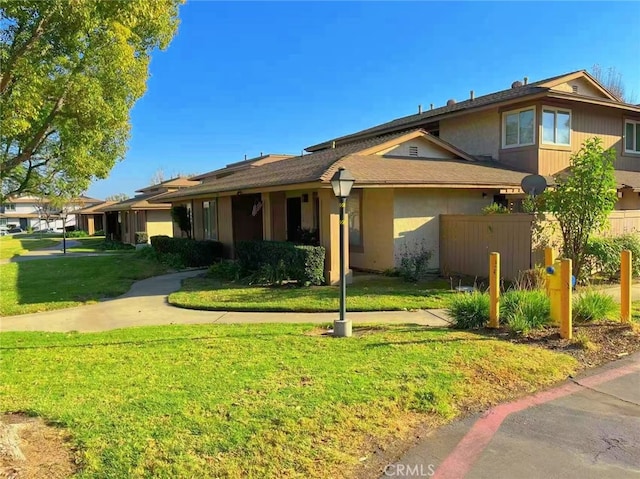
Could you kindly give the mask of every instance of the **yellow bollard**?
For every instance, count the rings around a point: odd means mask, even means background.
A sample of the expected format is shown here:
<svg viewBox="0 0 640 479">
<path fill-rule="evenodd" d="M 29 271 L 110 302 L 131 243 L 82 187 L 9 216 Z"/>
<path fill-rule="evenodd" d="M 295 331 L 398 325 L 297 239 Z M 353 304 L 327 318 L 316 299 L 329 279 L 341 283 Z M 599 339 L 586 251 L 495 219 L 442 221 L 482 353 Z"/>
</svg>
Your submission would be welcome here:
<svg viewBox="0 0 640 479">
<path fill-rule="evenodd" d="M 555 253 L 554 249 L 550 247 L 545 247 L 545 268 L 547 268 L 554 265 L 555 259 Z M 550 282 L 551 278 L 547 276 L 547 280 L 545 283 L 545 288 L 548 296 L 550 296 Z"/>
<path fill-rule="evenodd" d="M 490 269 L 489 273 L 490 293 L 490 313 L 489 328 L 499 328 L 499 314 L 500 278 L 500 255 L 497 251 L 490 253 Z"/>
<path fill-rule="evenodd" d="M 546 282 L 548 295 L 550 300 L 551 317 L 554 325 L 559 326 L 561 322 L 561 264 L 560 260 L 556 260 L 551 266 L 547 266 L 546 270 L 547 274 Z"/>
<path fill-rule="evenodd" d="M 632 253 L 628 250 L 623 250 L 621 253 L 621 321 L 624 323 L 629 322 L 631 318 L 631 295 L 632 273 Z"/>
<path fill-rule="evenodd" d="M 560 276 L 560 292 L 561 304 L 560 313 L 561 317 L 560 326 L 560 334 L 563 339 L 572 339 L 572 261 L 569 259 L 561 259 Z"/>
</svg>

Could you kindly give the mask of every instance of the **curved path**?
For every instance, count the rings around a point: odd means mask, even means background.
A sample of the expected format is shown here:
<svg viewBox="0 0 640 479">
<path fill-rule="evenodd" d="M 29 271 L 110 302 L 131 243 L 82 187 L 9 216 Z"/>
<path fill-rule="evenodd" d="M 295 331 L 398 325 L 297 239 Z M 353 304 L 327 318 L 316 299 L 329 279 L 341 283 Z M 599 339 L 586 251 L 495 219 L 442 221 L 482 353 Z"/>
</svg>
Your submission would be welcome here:
<svg viewBox="0 0 640 479">
<path fill-rule="evenodd" d="M 58 332 L 77 331 L 82 332 L 103 331 L 128 327 L 157 325 L 218 323 L 222 324 L 241 323 L 330 323 L 337 318 L 337 313 L 263 313 L 188 310 L 174 307 L 167 303 L 167 296 L 180 288 L 183 279 L 199 275 L 203 270 L 192 270 L 150 278 L 134 283 L 129 292 L 117 298 L 94 304 L 67 309 L 0 318 L 0 331 L 43 331 Z M 357 312 L 349 313 L 349 318 L 355 323 L 410 323 L 440 327 L 448 325 L 446 313 L 440 309 L 414 312 L 401 311 L 393 312 Z"/>
</svg>

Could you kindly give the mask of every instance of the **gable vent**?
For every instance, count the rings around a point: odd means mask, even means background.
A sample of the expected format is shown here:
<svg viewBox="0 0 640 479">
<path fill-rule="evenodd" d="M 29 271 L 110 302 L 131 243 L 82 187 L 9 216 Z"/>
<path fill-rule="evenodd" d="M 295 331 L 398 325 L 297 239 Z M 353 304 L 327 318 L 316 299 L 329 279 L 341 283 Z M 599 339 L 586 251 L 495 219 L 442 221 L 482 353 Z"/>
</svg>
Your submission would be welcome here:
<svg viewBox="0 0 640 479">
<path fill-rule="evenodd" d="M 579 93 L 578 92 L 578 85 L 572 85 L 572 92 L 575 94 Z"/>
<path fill-rule="evenodd" d="M 409 145 L 409 156 L 414 157 L 418 157 L 418 146 L 411 145 L 410 147 Z"/>
</svg>

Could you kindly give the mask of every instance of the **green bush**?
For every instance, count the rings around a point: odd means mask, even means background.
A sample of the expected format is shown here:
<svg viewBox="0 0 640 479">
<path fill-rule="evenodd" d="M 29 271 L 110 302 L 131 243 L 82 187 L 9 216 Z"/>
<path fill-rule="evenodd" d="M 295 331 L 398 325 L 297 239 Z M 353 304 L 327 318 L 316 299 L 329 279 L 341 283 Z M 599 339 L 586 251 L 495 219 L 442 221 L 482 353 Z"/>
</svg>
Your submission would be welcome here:
<svg viewBox="0 0 640 479">
<path fill-rule="evenodd" d="M 510 210 L 505 206 L 501 204 L 493 202 L 489 205 L 485 206 L 482 210 L 482 214 L 486 215 L 499 214 L 509 214 Z"/>
<path fill-rule="evenodd" d="M 413 250 L 409 250 L 405 242 L 405 250 L 399 255 L 400 263 L 397 272 L 400 277 L 409 282 L 417 282 L 426 279 L 429 275 L 429 262 L 432 256 L 432 251 L 428 250 L 422 243 L 419 248 Z"/>
<path fill-rule="evenodd" d="M 601 238 L 591 238 L 588 243 L 586 252 L 587 252 L 588 263 L 592 273 L 601 275 L 608 279 L 615 279 L 620 277 L 620 255 L 622 250 L 630 250 L 632 253 L 632 273 L 634 277 L 640 276 L 640 234 L 636 233 L 628 233 L 621 236 Z"/>
<path fill-rule="evenodd" d="M 462 329 L 476 329 L 484 327 L 489 320 L 490 302 L 489 294 L 484 293 L 475 292 L 471 293 L 461 293 L 453 296 L 450 301 L 447 310 L 453 321 L 454 327 Z"/>
<path fill-rule="evenodd" d="M 318 285 L 324 283 L 324 270 L 325 248 L 318 246 L 298 245 L 286 242 L 268 241 L 240 241 L 236 246 L 235 252 L 238 259 L 241 277 L 248 277 L 254 283 L 280 283 L 286 280 L 292 280 L 305 285 L 311 284 Z"/>
<path fill-rule="evenodd" d="M 148 242 L 148 236 L 147 232 L 135 232 L 135 244 L 147 244 Z"/>
<path fill-rule="evenodd" d="M 75 231 L 70 231 L 66 233 L 66 237 L 69 238 L 78 238 L 87 237 L 89 236 L 88 232 L 87 232 L 83 230 L 73 230 Z"/>
<path fill-rule="evenodd" d="M 238 261 L 232 260 L 224 260 L 213 264 L 209 269 L 207 274 L 211 277 L 223 281 L 235 281 L 240 279 L 240 266 Z"/>
<path fill-rule="evenodd" d="M 151 260 L 160 261 L 158 254 L 153 247 L 149 246 L 145 246 L 136 250 L 135 255 L 140 258 L 145 259 Z"/>
<path fill-rule="evenodd" d="M 221 258 L 223 251 L 223 244 L 217 241 L 205 240 L 196 240 L 185 238 L 174 238 L 167 236 L 162 235 L 151 237 L 151 244 L 158 254 L 161 261 L 165 263 L 170 260 L 171 262 L 170 266 L 178 267 L 179 263 L 185 267 L 194 267 L 209 266 Z"/>
<path fill-rule="evenodd" d="M 619 306 L 612 297 L 601 292 L 589 290 L 575 296 L 573 302 L 573 318 L 577 321 L 592 321 L 614 319 L 618 318 Z"/>
<path fill-rule="evenodd" d="M 513 331 L 525 333 L 533 329 L 539 329 L 551 322 L 551 318 L 550 301 L 545 292 L 540 290 L 511 290 L 502 295 L 501 302 L 500 315 L 502 320 L 507 323 Z"/>
</svg>

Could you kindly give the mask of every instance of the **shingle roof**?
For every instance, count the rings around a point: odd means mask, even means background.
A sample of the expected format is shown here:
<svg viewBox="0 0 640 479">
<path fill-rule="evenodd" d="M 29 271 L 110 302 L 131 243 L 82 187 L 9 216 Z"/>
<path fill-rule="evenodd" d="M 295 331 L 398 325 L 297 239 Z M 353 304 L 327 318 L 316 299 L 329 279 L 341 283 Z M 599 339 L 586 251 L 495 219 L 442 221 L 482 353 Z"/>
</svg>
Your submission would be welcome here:
<svg viewBox="0 0 640 479">
<path fill-rule="evenodd" d="M 151 185 L 135 191 L 142 193 L 152 192 L 162 188 L 165 188 L 178 187 L 176 188 L 192 186 L 197 184 L 197 181 L 193 181 L 187 178 L 177 177 L 178 178 L 173 178 L 154 185 Z"/>
<path fill-rule="evenodd" d="M 631 188 L 635 191 L 640 191 L 640 172 L 631 171 L 623 170 L 615 170 L 615 174 L 616 180 L 618 184 L 618 188 Z"/>
<path fill-rule="evenodd" d="M 403 141 L 408 132 L 401 132 L 353 143 L 333 149 L 323 150 L 312 154 L 280 161 L 249 170 L 240 171 L 233 175 L 176 192 L 163 194 L 151 201 L 166 201 L 199 197 L 207 195 L 231 191 L 318 182 L 326 184 L 338 167 L 344 166 L 352 172 L 358 184 L 416 184 L 445 185 L 449 184 L 510 187 L 518 187 L 522 178 L 528 174 L 495 163 L 463 160 L 450 160 L 419 158 L 391 158 L 372 154 L 369 149 L 378 146 L 384 147 L 385 143 L 395 140 Z M 423 133 L 427 139 L 428 134 L 418 129 L 410 133 Z"/>
<path fill-rule="evenodd" d="M 307 155 L 294 157 L 267 164 L 256 168 L 238 171 L 232 175 L 180 191 L 162 195 L 162 200 L 169 199 L 195 197 L 205 194 L 260 187 L 276 186 L 319 181 L 328 169 L 339 159 L 350 154 L 373 147 L 402 136 L 408 132 L 401 132 L 353 143 L 333 149 L 329 149 Z"/>
<path fill-rule="evenodd" d="M 547 92 L 549 88 L 539 86 L 541 85 L 581 71 L 567 73 L 517 87 L 508 89 L 459 102 L 419 113 L 403 117 L 351 134 L 311 146 L 306 148 L 307 152 L 329 147 L 333 141 L 341 145 L 365 136 L 379 134 L 393 130 L 415 128 L 441 116 L 467 109 L 476 108 L 513 99 L 530 96 Z"/>
<path fill-rule="evenodd" d="M 138 195 L 132 198 L 119 202 L 108 205 L 102 206 L 96 209 L 96 212 L 110 212 L 130 210 L 155 209 L 169 209 L 168 205 L 153 203 L 149 203 L 149 200 L 160 195 L 166 193 L 164 192 L 160 193 L 155 192 L 151 193 Z"/>
<path fill-rule="evenodd" d="M 73 214 L 89 214 L 100 213 L 103 211 L 99 211 L 100 208 L 108 206 L 117 202 L 113 201 L 104 201 L 97 204 L 91 205 L 91 206 L 76 210 L 73 211 Z"/>
</svg>

